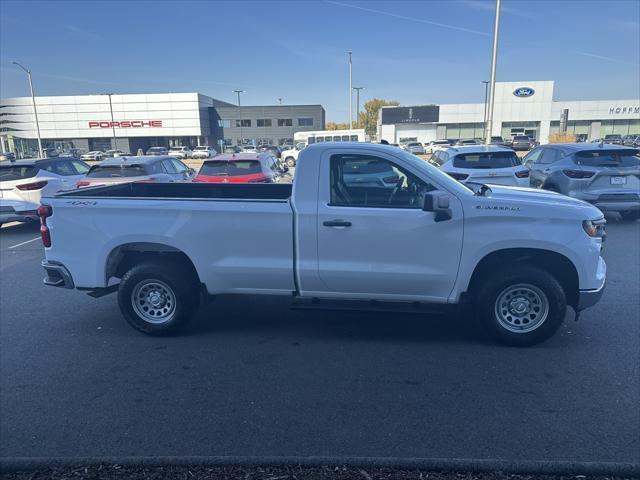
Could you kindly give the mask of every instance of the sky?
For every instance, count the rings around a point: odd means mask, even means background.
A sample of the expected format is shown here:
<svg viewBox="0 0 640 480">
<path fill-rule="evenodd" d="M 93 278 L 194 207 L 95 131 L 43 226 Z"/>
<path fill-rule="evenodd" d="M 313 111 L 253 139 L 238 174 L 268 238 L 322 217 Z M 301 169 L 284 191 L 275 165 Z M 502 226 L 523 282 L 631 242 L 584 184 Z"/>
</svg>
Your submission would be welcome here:
<svg viewBox="0 0 640 480">
<path fill-rule="evenodd" d="M 235 104 L 234 89 L 245 89 L 241 102 L 246 105 L 273 105 L 281 98 L 284 104 L 323 104 L 329 121 L 347 122 L 349 109 L 348 50 L 353 50 L 353 86 L 362 86 L 361 104 L 372 97 L 399 101 L 402 105 L 484 102 L 483 80 L 489 79 L 495 6 L 494 0 L 408 1 L 355 1 L 341 0 L 309 1 L 49 1 L 45 2 L 0 0 L 0 97 L 29 95 L 27 76 L 11 62 L 16 60 L 32 70 L 36 95 L 75 95 L 105 93 L 199 92 Z M 640 0 L 557 0 L 502 0 L 496 81 L 555 80 L 555 100 L 633 99 L 640 97 Z"/>
</svg>

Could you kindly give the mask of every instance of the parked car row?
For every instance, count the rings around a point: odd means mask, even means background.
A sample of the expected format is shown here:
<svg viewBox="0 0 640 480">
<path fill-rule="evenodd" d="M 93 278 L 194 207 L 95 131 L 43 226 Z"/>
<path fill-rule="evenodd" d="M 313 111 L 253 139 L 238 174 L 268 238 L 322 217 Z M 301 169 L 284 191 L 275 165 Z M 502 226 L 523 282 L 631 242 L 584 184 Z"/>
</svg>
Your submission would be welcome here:
<svg viewBox="0 0 640 480">
<path fill-rule="evenodd" d="M 476 138 L 462 138 L 458 139 L 448 139 L 431 141 L 423 144 L 419 142 L 409 142 L 401 144 L 401 148 L 411 153 L 418 155 L 427 154 L 432 154 L 435 149 L 440 147 L 453 146 L 483 145 L 485 140 Z M 514 135 L 509 141 L 500 136 L 492 136 L 489 144 L 511 148 L 516 151 L 525 150 L 529 150 L 537 145 L 536 141 L 525 135 Z"/>
<path fill-rule="evenodd" d="M 504 185 L 542 189 L 559 193 L 593 204 L 601 210 L 618 212 L 624 219 L 633 220 L 640 218 L 640 158 L 638 149 L 612 144 L 575 143 L 571 144 L 552 144 L 535 147 L 522 159 L 518 158 L 513 150 L 499 146 L 470 146 L 437 148 L 429 161 L 457 180 L 463 183 Z"/>
</svg>

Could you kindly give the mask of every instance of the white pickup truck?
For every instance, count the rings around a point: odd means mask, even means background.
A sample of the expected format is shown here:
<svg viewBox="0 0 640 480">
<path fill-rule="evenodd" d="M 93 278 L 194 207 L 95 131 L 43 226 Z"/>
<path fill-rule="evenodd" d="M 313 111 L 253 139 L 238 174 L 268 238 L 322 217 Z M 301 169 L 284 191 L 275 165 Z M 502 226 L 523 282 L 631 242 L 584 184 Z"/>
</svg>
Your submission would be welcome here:
<svg viewBox="0 0 640 480">
<path fill-rule="evenodd" d="M 607 268 L 600 254 L 604 237 L 604 218 L 596 207 L 553 192 L 501 186 L 463 185 L 415 156 L 393 146 L 357 143 L 325 143 L 308 146 L 301 154 L 293 184 L 170 184 L 136 183 L 90 188 L 44 198 L 39 212 L 46 259 L 43 263 L 46 285 L 87 290 L 95 297 L 117 290 L 120 309 L 132 327 L 152 335 L 170 333 L 185 325 L 195 314 L 203 295 L 237 294 L 286 295 L 310 307 L 403 308 L 410 311 L 432 311 L 433 307 L 468 306 L 457 311 L 478 319 L 499 341 L 514 345 L 530 345 L 549 338 L 562 324 L 568 304 L 577 312 L 596 303 L 603 293 Z"/>
</svg>

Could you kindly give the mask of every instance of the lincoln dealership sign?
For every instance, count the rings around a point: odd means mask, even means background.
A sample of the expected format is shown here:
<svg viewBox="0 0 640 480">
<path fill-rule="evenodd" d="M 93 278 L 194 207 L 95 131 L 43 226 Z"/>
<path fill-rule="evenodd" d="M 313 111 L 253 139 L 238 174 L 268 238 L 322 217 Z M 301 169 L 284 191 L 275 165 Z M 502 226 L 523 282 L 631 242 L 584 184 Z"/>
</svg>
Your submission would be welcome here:
<svg viewBox="0 0 640 480">
<path fill-rule="evenodd" d="M 430 105 L 426 106 L 400 107 L 381 108 L 381 124 L 387 124 L 416 123 L 437 123 L 439 120 L 439 106 L 435 105 Z"/>
<path fill-rule="evenodd" d="M 134 128 L 157 127 L 162 127 L 162 120 L 135 120 L 131 121 L 88 121 L 89 128 Z"/>
</svg>

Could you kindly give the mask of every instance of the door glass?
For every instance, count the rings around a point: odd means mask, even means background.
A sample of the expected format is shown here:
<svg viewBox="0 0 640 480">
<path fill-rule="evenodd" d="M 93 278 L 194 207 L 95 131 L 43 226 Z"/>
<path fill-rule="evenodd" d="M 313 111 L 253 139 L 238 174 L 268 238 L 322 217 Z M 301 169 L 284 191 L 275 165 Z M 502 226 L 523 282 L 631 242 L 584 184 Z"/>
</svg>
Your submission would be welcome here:
<svg viewBox="0 0 640 480">
<path fill-rule="evenodd" d="M 178 173 L 175 166 L 173 164 L 169 159 L 162 160 L 162 164 L 167 173 L 172 174 Z"/>
<path fill-rule="evenodd" d="M 54 172 L 62 176 L 69 176 L 77 174 L 70 161 L 62 161 L 54 163 Z"/>
<path fill-rule="evenodd" d="M 184 173 L 188 170 L 187 166 L 178 160 L 171 158 L 173 159 L 169 159 L 176 169 L 178 173 Z"/>
<path fill-rule="evenodd" d="M 77 173 L 83 175 L 87 173 L 90 167 L 86 164 L 84 162 L 78 161 L 73 161 L 70 163 L 72 163 Z"/>
<path fill-rule="evenodd" d="M 391 162 L 375 156 L 342 154 L 344 155 L 333 155 L 330 160 L 330 170 L 331 206 L 342 206 L 402 208 L 422 208 L 424 194 L 434 189 L 431 185 L 427 184 L 412 174 Z"/>
</svg>

